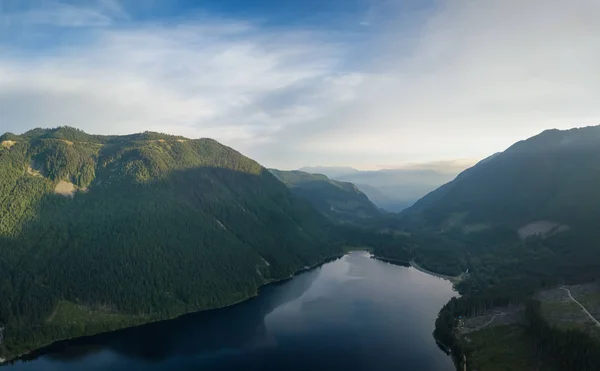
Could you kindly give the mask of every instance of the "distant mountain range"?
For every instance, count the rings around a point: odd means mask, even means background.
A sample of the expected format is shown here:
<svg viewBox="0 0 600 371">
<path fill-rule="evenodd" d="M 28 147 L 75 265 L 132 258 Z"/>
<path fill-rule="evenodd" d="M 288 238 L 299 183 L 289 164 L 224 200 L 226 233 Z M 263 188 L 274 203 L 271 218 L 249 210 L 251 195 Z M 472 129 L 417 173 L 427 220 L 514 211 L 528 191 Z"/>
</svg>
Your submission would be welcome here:
<svg viewBox="0 0 600 371">
<path fill-rule="evenodd" d="M 330 178 L 335 179 L 339 177 L 360 173 L 362 171 L 349 167 L 345 167 L 323 166 L 315 166 L 311 167 L 304 167 L 297 170 L 313 174 L 322 174 L 327 176 Z"/>
<path fill-rule="evenodd" d="M 440 186 L 452 180 L 458 173 L 466 168 L 467 164 L 432 167 L 415 165 L 410 167 L 395 169 L 388 169 L 373 171 L 363 171 L 348 167 L 302 167 L 300 171 L 317 174 L 323 174 L 335 180 L 354 183 L 374 203 L 379 207 L 390 212 L 399 212 L 412 205 L 419 199 Z"/>
<path fill-rule="evenodd" d="M 300 171 L 283 171 L 272 169 L 270 171 L 296 194 L 310 201 L 316 209 L 334 221 L 339 222 L 355 222 L 364 218 L 372 217 L 381 215 L 381 211 L 372 203 L 366 195 L 362 192 L 352 183 L 332 180 L 322 174 L 312 174 Z"/>
</svg>

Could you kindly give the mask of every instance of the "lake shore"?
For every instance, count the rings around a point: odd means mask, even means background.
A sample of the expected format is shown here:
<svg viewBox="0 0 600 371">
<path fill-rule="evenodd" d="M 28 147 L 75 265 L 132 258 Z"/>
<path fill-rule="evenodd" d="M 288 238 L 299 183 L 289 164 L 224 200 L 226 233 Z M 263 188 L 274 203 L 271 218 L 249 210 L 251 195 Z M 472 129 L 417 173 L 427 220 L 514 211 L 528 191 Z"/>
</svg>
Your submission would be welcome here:
<svg viewBox="0 0 600 371">
<path fill-rule="evenodd" d="M 370 256 L 374 259 L 391 264 L 397 265 L 405 267 L 411 267 L 419 271 L 428 275 L 440 278 L 448 281 L 455 285 L 463 279 L 464 273 L 459 276 L 451 276 L 433 272 L 418 265 L 414 260 L 406 261 L 385 258 L 374 255 Z M 455 354 L 453 354 L 450 348 L 434 336 L 434 338 L 439 347 L 447 354 L 451 356 L 454 362 L 457 371 L 460 371 L 460 366 L 461 362 L 457 359 Z M 466 355 L 464 360 L 464 364 L 466 364 Z"/>
<path fill-rule="evenodd" d="M 411 266 L 409 261 L 405 261 L 401 260 L 387 258 L 379 256 L 372 254 L 372 258 L 383 262 L 401 266 L 405 267 L 409 267 Z"/>
<path fill-rule="evenodd" d="M 298 275 L 316 268 L 333 261 L 337 260 L 354 251 L 365 251 L 367 250 L 351 249 L 324 259 L 310 266 L 306 266 L 298 270 L 289 276 L 277 279 L 273 279 L 266 281 L 258 287 L 253 295 L 247 297 L 225 305 L 205 309 L 188 311 L 169 317 L 164 317 L 150 318 L 149 320 L 127 326 L 117 327 L 104 331 L 93 332 L 69 337 L 60 338 L 36 347 L 23 353 L 5 358 L 0 358 L 0 368 L 1 366 L 22 360 L 25 361 L 44 349 L 61 342 L 80 338 L 84 338 L 117 331 L 129 328 L 138 327 L 153 323 L 173 320 L 189 314 L 211 311 L 227 308 L 243 303 L 257 297 L 260 293 L 261 289 L 269 285 L 282 283 L 294 278 Z"/>
<path fill-rule="evenodd" d="M 408 261 L 393 259 L 386 258 L 380 256 L 372 255 L 372 258 L 384 262 L 396 265 L 407 267 L 411 267 L 422 272 L 427 274 L 433 276 L 447 280 L 453 283 L 457 283 L 462 279 L 462 275 L 456 276 L 452 276 L 439 273 L 431 271 L 419 265 L 413 260 Z"/>
<path fill-rule="evenodd" d="M 394 365 L 394 369 L 420 369 L 426 371 L 455 371 L 451 361 L 431 337 L 432 328 L 440 306 L 455 294 L 449 282 L 406 268 L 371 259 L 371 254 L 365 251 L 355 251 L 313 270 L 300 272 L 291 280 L 279 282 L 261 288 L 258 298 L 225 309 L 199 312 L 173 320 L 129 328 L 123 330 L 61 342 L 33 354 L 25 361 L 18 361 L 6 367 L 7 371 L 25 371 L 54 368 L 66 371 L 79 371 L 93 368 L 120 371 L 141 371 L 150 368 L 159 371 L 175 369 L 220 369 L 226 371 L 234 371 L 239 369 L 300 371 L 310 369 L 335 369 L 339 367 L 349 371 L 361 371 Z M 379 347 L 365 347 L 364 337 L 377 340 Z M 419 356 L 414 356 L 416 346 Z"/>
<path fill-rule="evenodd" d="M 424 273 L 444 279 L 454 283 L 460 281 L 462 276 L 463 275 L 456 276 L 452 276 L 434 272 L 427 269 L 419 265 L 413 260 L 412 259 L 409 263 L 410 266 Z"/>
</svg>

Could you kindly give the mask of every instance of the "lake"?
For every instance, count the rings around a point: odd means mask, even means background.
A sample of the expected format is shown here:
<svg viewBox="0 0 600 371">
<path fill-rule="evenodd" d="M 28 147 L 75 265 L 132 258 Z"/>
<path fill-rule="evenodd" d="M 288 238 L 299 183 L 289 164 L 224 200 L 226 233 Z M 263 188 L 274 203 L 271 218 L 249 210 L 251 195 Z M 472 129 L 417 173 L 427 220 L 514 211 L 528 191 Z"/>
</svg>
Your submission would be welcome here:
<svg viewBox="0 0 600 371">
<path fill-rule="evenodd" d="M 39 351 L 28 361 L 19 361 L 1 369 L 8 371 L 42 370 L 46 371 L 143 370 L 169 371 L 176 370 L 380 370 L 454 371 L 452 359 L 439 349 L 432 335 L 438 311 L 455 294 L 449 281 L 428 275 L 410 267 L 402 267 L 372 259 L 367 252 L 353 252 L 339 259 L 298 275 L 290 280 L 264 287 L 256 298 L 231 307 L 187 315 L 176 319 L 89 337 L 60 342 Z"/>
</svg>

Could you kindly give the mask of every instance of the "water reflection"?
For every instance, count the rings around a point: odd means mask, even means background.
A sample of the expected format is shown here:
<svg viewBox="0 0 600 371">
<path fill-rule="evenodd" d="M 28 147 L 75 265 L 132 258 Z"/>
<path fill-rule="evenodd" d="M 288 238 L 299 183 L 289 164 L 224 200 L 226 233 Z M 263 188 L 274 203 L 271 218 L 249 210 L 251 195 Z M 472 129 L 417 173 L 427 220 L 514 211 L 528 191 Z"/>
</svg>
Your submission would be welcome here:
<svg viewBox="0 0 600 371">
<path fill-rule="evenodd" d="M 438 349 L 431 335 L 437 311 L 453 294 L 450 283 L 409 268 L 398 267 L 371 259 L 366 253 L 352 253 L 340 259 L 299 275 L 289 281 L 265 287 L 258 297 L 232 307 L 188 315 L 172 320 L 90 337 L 57 343 L 33 354 L 28 362 L 18 362 L 6 368 L 11 371 L 34 370 L 169 370 L 206 369 L 233 370 L 244 369 L 267 370 L 308 370 L 312 369 L 381 370 L 389 369 L 452 370 L 453 366 L 449 358 Z"/>
<path fill-rule="evenodd" d="M 268 343 L 268 334 L 264 319 L 274 309 L 301 296 L 312 285 L 319 275 L 320 268 L 300 274 L 292 280 L 271 285 L 264 288 L 258 297 L 231 307 L 185 315 L 174 320 L 159 322 L 99 335 L 60 342 L 40 350 L 27 357 L 29 361 L 43 356 L 58 360 L 72 360 L 105 350 L 109 350 L 128 357 L 134 357 L 149 360 L 159 360 L 177 355 L 212 353 L 218 350 L 241 348 Z"/>
</svg>

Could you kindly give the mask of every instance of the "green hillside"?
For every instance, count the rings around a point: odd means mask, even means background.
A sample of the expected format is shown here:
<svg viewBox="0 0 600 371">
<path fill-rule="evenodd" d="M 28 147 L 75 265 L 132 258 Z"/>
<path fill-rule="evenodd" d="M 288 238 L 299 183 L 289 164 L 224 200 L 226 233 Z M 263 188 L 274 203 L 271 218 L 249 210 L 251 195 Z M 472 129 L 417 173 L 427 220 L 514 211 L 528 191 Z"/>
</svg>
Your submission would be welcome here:
<svg viewBox="0 0 600 371">
<path fill-rule="evenodd" d="M 283 171 L 272 169 L 270 171 L 296 194 L 310 201 L 313 206 L 319 211 L 333 220 L 339 222 L 351 222 L 370 217 L 377 216 L 381 214 L 380 210 L 369 200 L 367 196 L 351 183 L 331 180 L 327 176 L 320 174 L 312 174 L 300 171 Z"/>
<path fill-rule="evenodd" d="M 598 350 L 600 346 L 591 333 L 580 331 L 574 325 L 568 332 L 554 326 L 535 310 L 537 304 L 531 301 L 541 291 L 571 284 L 585 283 L 600 279 L 600 251 L 598 247 L 600 214 L 600 127 L 589 127 L 565 131 L 550 130 L 514 145 L 505 151 L 494 155 L 462 173 L 453 181 L 432 192 L 400 215 L 395 227 L 411 230 L 415 235 L 426 235 L 431 241 L 421 240 L 415 253 L 418 262 L 430 270 L 452 274 L 468 271 L 457 285 L 462 296 L 449 302 L 440 313 L 436 326 L 436 338 L 452 349 L 455 355 L 464 353 L 474 364 L 500 350 L 489 344 L 477 344 L 489 330 L 478 332 L 467 341 L 456 335 L 461 324 L 460 317 L 471 318 L 512 307 L 527 306 L 529 315 L 522 318 L 524 330 L 539 362 L 551 361 L 557 369 L 590 370 L 598 366 Z M 511 354 L 519 354 L 519 344 L 508 344 L 506 350 Z"/>
<path fill-rule="evenodd" d="M 486 226 L 505 225 L 518 230 L 532 223 L 547 222 L 565 230 L 572 227 L 596 225 L 600 217 L 600 127 L 587 127 L 567 131 L 549 130 L 527 140 L 517 143 L 505 151 L 492 156 L 460 174 L 456 179 L 426 196 L 409 209 L 404 214 L 430 225 L 446 228 L 456 226 L 479 228 Z M 541 234 L 544 227 L 538 225 Z"/>
<path fill-rule="evenodd" d="M 92 136 L 73 128 L 34 129 L 22 135 L 4 134 L 0 140 L 0 323 L 5 325 L 4 341 L 0 346 L 0 357 L 8 358 L 56 339 L 87 334 L 174 316 L 187 312 L 228 305 L 254 295 L 261 284 L 287 277 L 306 266 L 315 264 L 337 253 L 327 240 L 326 231 L 330 223 L 305 201 L 295 196 L 268 171 L 254 161 L 211 139 L 194 140 L 154 133 L 146 133 L 124 136 Z"/>
<path fill-rule="evenodd" d="M 517 143 L 502 153 L 495 154 L 462 173 L 453 181 L 432 192 L 400 215 L 394 226 L 427 236 L 433 242 L 424 242 L 416 251 L 421 254 L 420 263 L 429 269 L 450 274 L 457 274 L 469 269 L 471 278 L 461 284 L 463 289 L 492 296 L 496 290 L 502 295 L 529 293 L 539 287 L 567 282 L 584 282 L 600 277 L 600 252 L 596 242 L 600 236 L 597 227 L 600 222 L 600 150 L 600 126 L 565 131 L 549 130 L 527 140 Z"/>
</svg>

